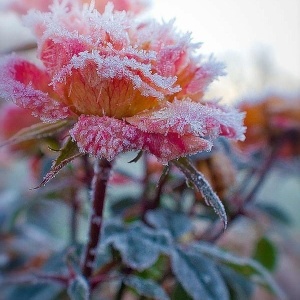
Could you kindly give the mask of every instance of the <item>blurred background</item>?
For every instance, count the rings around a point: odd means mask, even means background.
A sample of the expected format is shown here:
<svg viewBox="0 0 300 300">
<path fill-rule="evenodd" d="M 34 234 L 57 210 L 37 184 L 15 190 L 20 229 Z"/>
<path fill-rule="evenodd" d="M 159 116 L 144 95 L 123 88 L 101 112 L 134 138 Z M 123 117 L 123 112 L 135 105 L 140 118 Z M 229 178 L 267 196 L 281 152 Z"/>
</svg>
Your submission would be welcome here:
<svg viewBox="0 0 300 300">
<path fill-rule="evenodd" d="M 227 74 L 210 85 L 205 96 L 208 99 L 221 99 L 222 102 L 235 104 L 249 98 L 258 99 L 269 93 L 279 94 L 285 97 L 296 97 L 299 101 L 300 89 L 300 0 L 180 0 L 153 0 L 151 7 L 146 15 L 165 21 L 176 19 L 175 23 L 179 31 L 192 33 L 193 42 L 202 43 L 201 52 L 204 56 L 214 55 L 217 61 L 224 62 Z M 13 158 L 1 149 L 0 154 L 0 222 L 3 232 L 9 231 L 17 224 L 25 236 L 24 243 L 18 245 L 19 252 L 31 253 L 33 244 L 44 245 L 45 249 L 59 250 L 67 239 L 69 234 L 65 224 L 69 216 L 68 206 L 65 202 L 47 201 L 40 202 L 39 195 L 30 190 L 36 184 L 27 174 L 33 162 Z M 276 204 L 280 211 L 288 216 L 290 226 L 272 228 L 270 236 L 282 249 L 283 255 L 275 278 L 284 286 L 285 290 L 291 290 L 295 296 L 293 300 L 300 299 L 299 281 L 300 271 L 300 185 L 299 154 L 292 164 L 281 163 L 280 168 L 273 169 L 257 196 L 257 200 L 266 203 Z M 29 30 L 23 26 L 19 15 L 14 12 L 0 11 L 0 56 L 14 51 L 33 60 L 36 55 L 35 42 Z M 244 249 L 251 246 L 251 239 L 257 232 L 266 230 L 248 222 L 228 233 L 229 245 L 237 245 Z M 80 220 L 80 240 L 84 240 L 87 229 L 84 215 Z M 6 264 L 8 259 L 4 250 L 0 255 L 0 267 Z M 10 235 L 5 235 L 4 244 L 11 248 L 10 243 L 14 242 Z M 47 171 L 51 164 L 51 159 L 42 165 L 43 172 Z M 0 9 L 2 5 L 10 0 L 0 0 Z M 266 297 L 258 296 L 254 299 L 274 299 Z M 126 166 L 129 159 L 125 159 L 121 165 Z M 32 245 L 28 240 L 35 240 Z"/>
<path fill-rule="evenodd" d="M 289 93 L 299 92 L 300 88 L 300 0 L 250 0 L 213 0 L 209 1 L 199 0 L 172 1 L 154 0 L 152 13 L 157 19 L 169 20 L 175 18 L 179 30 L 192 32 L 193 41 L 202 43 L 201 53 L 209 54 L 213 53 L 218 60 L 225 62 L 226 68 L 228 74 L 212 85 L 209 96 L 221 97 L 226 101 L 234 101 L 250 93 L 255 94 L 268 89 L 285 91 Z"/>
<path fill-rule="evenodd" d="M 154 0 L 151 13 L 158 19 L 166 21 L 176 18 L 176 24 L 179 30 L 184 32 L 188 31 L 192 33 L 193 41 L 202 43 L 201 53 L 208 55 L 213 54 L 217 60 L 225 63 L 227 75 L 220 78 L 209 86 L 206 96 L 209 99 L 220 99 L 224 102 L 233 103 L 251 98 L 259 98 L 263 95 L 271 93 L 294 97 L 300 94 L 300 0 L 294 0 L 238 0 L 213 0 L 209 1 L 187 0 L 183 1 L 175 0 L 171 1 Z M 288 172 L 282 174 L 282 170 L 272 173 L 259 197 L 265 200 L 272 198 L 272 202 L 277 202 L 280 207 L 291 215 L 293 228 L 298 234 L 300 227 L 300 186 L 299 173 L 295 175 Z M 274 186 L 278 187 L 274 193 Z"/>
</svg>

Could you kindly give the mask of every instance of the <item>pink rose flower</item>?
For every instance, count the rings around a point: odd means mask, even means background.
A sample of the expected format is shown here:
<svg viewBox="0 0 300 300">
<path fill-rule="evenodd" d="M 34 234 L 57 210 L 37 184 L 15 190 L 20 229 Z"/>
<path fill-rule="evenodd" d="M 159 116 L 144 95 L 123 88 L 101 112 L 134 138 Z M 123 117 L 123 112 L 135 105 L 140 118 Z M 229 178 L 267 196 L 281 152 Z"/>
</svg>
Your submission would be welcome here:
<svg viewBox="0 0 300 300">
<path fill-rule="evenodd" d="M 108 2 L 111 2 L 116 10 L 121 11 L 126 10 L 124 11 L 129 11 L 135 14 L 141 13 L 149 6 L 150 2 L 146 0 L 95 0 L 95 8 L 100 12 L 104 12 L 105 7 Z M 25 14 L 31 9 L 36 9 L 44 12 L 49 11 L 49 8 L 55 0 L 10 0 L 7 6 L 7 8 L 15 11 L 20 14 Z M 82 3 L 90 4 L 91 0 L 73 0 L 73 3 L 77 2 Z M 63 0 L 60 1 L 63 2 Z"/>
<path fill-rule="evenodd" d="M 1 127 L 0 136 L 0 143 L 4 142 L 12 137 L 16 134 L 22 129 L 33 125 L 39 122 L 39 120 L 31 114 L 31 111 L 21 108 L 17 106 L 12 103 L 5 103 L 1 105 L 0 118 L 0 129 Z M 16 145 L 10 145 L 9 150 L 13 152 L 17 152 L 22 151 L 29 152 L 34 149 L 36 151 L 37 150 L 36 143 L 31 142 L 23 142 Z"/>
<path fill-rule="evenodd" d="M 54 122 L 64 119 L 75 119 L 75 125 L 70 131 L 71 137 L 78 145 L 81 152 L 111 160 L 122 151 L 143 150 L 153 154 L 163 163 L 176 158 L 211 149 L 213 139 L 222 136 L 234 139 L 244 139 L 243 114 L 234 109 L 214 103 L 204 103 L 202 99 L 206 87 L 217 76 L 222 74 L 222 66 L 211 60 L 203 62 L 200 56 L 195 54 L 198 44 L 191 44 L 190 35 L 178 33 L 174 28 L 173 23 L 159 24 L 154 21 L 141 23 L 134 21 L 126 12 L 113 12 L 111 6 L 107 6 L 103 15 L 91 8 L 84 8 L 66 1 L 65 4 L 55 4 L 50 13 L 31 12 L 24 20 L 36 35 L 38 43 L 38 56 L 44 66 L 39 67 L 23 59 L 13 56 L 3 59 L 0 65 L 0 96 L 11 100 L 19 106 L 31 110 L 33 114 L 46 122 Z"/>
</svg>

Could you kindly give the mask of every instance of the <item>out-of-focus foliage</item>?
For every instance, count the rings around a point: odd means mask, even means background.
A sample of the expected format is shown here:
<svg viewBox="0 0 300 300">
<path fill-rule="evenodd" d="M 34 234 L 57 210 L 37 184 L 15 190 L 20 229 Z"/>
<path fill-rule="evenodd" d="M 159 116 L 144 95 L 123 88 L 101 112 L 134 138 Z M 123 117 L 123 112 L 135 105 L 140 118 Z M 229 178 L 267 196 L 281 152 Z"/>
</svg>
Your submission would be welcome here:
<svg viewBox="0 0 300 300">
<path fill-rule="evenodd" d="M 284 180 L 299 179 L 300 133 L 300 98 L 287 96 L 283 93 L 268 93 L 252 101 L 243 101 L 237 105 L 247 113 L 245 121 L 248 128 L 245 143 L 233 143 L 218 137 L 211 152 L 203 152 L 163 164 L 147 152 L 121 154 L 114 160 L 111 175 L 103 168 L 98 178 L 100 182 L 108 182 L 103 218 L 91 218 L 95 213 L 95 207 L 88 199 L 92 198 L 95 188 L 98 169 L 91 168 L 98 160 L 80 152 L 74 140 L 68 136 L 68 131 L 74 124 L 73 119 L 52 123 L 39 123 L 25 110 L 0 104 L 1 144 L 5 145 L 0 154 L 0 300 L 29 300 L 146 299 L 171 300 L 192 299 L 218 300 L 283 299 L 298 300 L 300 296 L 299 285 L 294 281 L 300 277 L 300 258 L 297 237 L 298 228 L 293 228 L 292 217 L 285 208 L 285 204 L 298 192 L 299 186 L 287 191 L 283 199 L 275 198 Z M 89 247 L 88 224 L 93 222 L 101 227 L 99 246 Z M 86 254 L 91 254 L 95 261 L 90 261 L 92 272 L 87 276 L 84 270 Z M 207 130 L 213 132 L 216 124 L 214 119 Z M 229 137 L 231 128 L 220 127 Z M 272 189 L 268 188 L 268 180 L 272 182 Z M 279 173 L 278 179 L 271 176 Z M 162 129 L 156 124 L 156 130 Z"/>
</svg>

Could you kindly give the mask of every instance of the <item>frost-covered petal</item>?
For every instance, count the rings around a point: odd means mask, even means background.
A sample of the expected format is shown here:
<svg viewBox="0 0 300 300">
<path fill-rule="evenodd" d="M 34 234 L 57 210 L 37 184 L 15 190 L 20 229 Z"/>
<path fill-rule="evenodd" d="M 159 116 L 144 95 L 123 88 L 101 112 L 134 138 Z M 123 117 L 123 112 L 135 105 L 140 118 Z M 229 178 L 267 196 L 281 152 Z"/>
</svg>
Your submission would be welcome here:
<svg viewBox="0 0 300 300">
<path fill-rule="evenodd" d="M 113 3 L 115 9 L 119 11 L 124 11 L 122 10 L 133 12 L 131 13 L 137 14 L 143 12 L 150 4 L 150 0 L 111 0 L 109 1 Z M 108 1 L 109 0 L 96 0 L 95 3 L 95 8 L 99 11 L 101 12 L 105 10 L 105 7 Z M 83 0 L 83 2 L 90 3 L 90 1 L 88 0 Z"/>
<path fill-rule="evenodd" d="M 42 0 L 44 1 L 38 0 L 10 0 L 9 3 L 7 3 L 6 7 L 9 9 L 14 11 L 20 14 L 24 14 L 30 9 L 37 9 L 43 11 L 47 11 L 49 7 L 49 5 L 53 2 L 50 0 Z"/>
<path fill-rule="evenodd" d="M 120 11 L 124 10 L 134 12 L 132 13 L 136 14 L 140 13 L 148 7 L 150 1 L 144 0 L 95 0 L 95 8 L 100 11 L 103 12 L 107 3 L 112 2 L 115 9 Z M 25 14 L 28 10 L 33 9 L 37 9 L 41 11 L 48 11 L 50 6 L 53 2 L 53 0 L 9 0 L 8 4 L 4 6 L 20 14 Z M 92 2 L 89 0 L 68 0 L 71 2 L 85 3 L 89 5 Z"/>
<path fill-rule="evenodd" d="M 165 106 L 160 109 L 152 110 L 141 113 L 131 117 L 126 118 L 127 122 L 135 126 L 144 132 L 165 134 L 172 133 L 176 133 L 180 135 L 184 135 L 189 134 L 204 137 L 214 138 L 220 135 L 235 139 L 243 139 L 245 129 L 242 125 L 244 114 L 240 113 L 236 110 L 232 108 L 224 107 L 214 104 L 203 105 L 199 103 L 186 100 L 184 101 L 175 100 L 173 103 L 166 103 Z"/>
<path fill-rule="evenodd" d="M 86 116 L 82 115 L 70 132 L 71 137 L 76 141 L 81 151 L 81 152 L 88 153 L 97 157 L 103 157 L 109 160 L 111 160 L 118 154 L 122 152 L 140 149 L 142 148 L 142 141 L 138 135 L 138 131 L 134 126 L 126 125 L 123 121 L 112 118 L 106 117 Z"/>
<path fill-rule="evenodd" d="M 118 153 L 136 150 L 144 150 L 156 156 L 161 161 L 165 163 L 171 160 L 188 154 L 192 154 L 201 151 L 210 151 L 212 144 L 208 141 L 192 135 L 179 136 L 178 134 L 172 133 L 165 135 L 158 133 L 146 133 L 129 124 L 124 121 L 113 118 L 106 117 L 86 116 L 80 116 L 78 121 L 70 132 L 71 136 L 77 143 L 81 151 L 97 157 L 104 157 L 111 161 Z"/>
<path fill-rule="evenodd" d="M 52 78 L 51 83 L 54 89 L 66 105 L 72 107 L 76 113 L 83 114 L 114 117 L 120 119 L 157 106 L 159 102 L 167 96 L 179 92 L 181 88 L 176 83 L 176 74 L 166 76 L 155 67 L 157 56 L 157 51 L 147 49 L 146 44 L 137 45 L 138 24 L 124 12 L 112 12 L 108 6 L 103 15 L 92 9 L 80 10 L 74 6 L 67 7 L 60 6 L 53 6 L 52 13 L 42 14 L 32 11 L 25 19 L 26 24 L 33 29 L 38 39 L 39 51 L 39 57 L 43 62 Z"/>
<path fill-rule="evenodd" d="M 48 85 L 50 80 L 46 72 L 40 69 L 31 63 L 15 56 L 10 56 L 0 60 L 0 96 L 4 99 L 13 101 L 18 106 L 31 110 L 33 115 L 38 117 L 44 121 L 52 122 L 69 117 L 70 116 L 70 112 L 69 108 L 50 97 L 51 91 Z"/>
<path fill-rule="evenodd" d="M 176 84 L 180 86 L 181 90 L 168 97 L 168 101 L 173 101 L 174 98 L 183 99 L 188 97 L 196 101 L 202 98 L 206 88 L 211 82 L 219 76 L 224 75 L 224 65 L 218 62 L 211 56 L 208 60 L 204 60 L 201 55 L 194 54 L 199 50 L 201 43 L 192 43 L 191 37 L 190 33 L 183 34 L 175 29 L 174 20 L 167 23 L 161 24 L 154 22 L 150 22 L 146 25 L 140 28 L 137 36 L 138 44 L 147 45 L 147 49 L 157 52 L 157 58 L 153 64 L 158 73 L 167 76 L 177 76 Z"/>
<path fill-rule="evenodd" d="M 144 145 L 142 149 L 150 153 L 155 155 L 162 163 L 166 163 L 171 160 L 181 157 L 197 153 L 203 151 L 210 151 L 212 147 L 212 143 L 208 140 L 189 134 L 181 136 L 176 133 L 169 133 L 166 135 L 158 133 L 145 133 L 140 133 L 144 140 Z"/>
<path fill-rule="evenodd" d="M 100 116 L 105 115 L 121 119 L 123 117 L 134 115 L 146 109 L 150 109 L 158 105 L 159 99 L 162 99 L 165 94 L 170 94 L 179 89 L 173 86 L 175 79 L 163 77 L 157 74 L 151 73 L 151 65 L 139 62 L 134 58 L 130 58 L 126 56 L 116 55 L 111 52 L 102 55 L 97 51 L 92 52 L 82 52 L 77 56 L 73 56 L 69 64 L 58 73 L 57 73 L 52 82 L 55 90 L 64 100 L 66 104 L 74 106 L 79 113 L 96 115 Z"/>
<path fill-rule="evenodd" d="M 182 88 L 181 91 L 174 95 L 177 99 L 183 99 L 187 97 L 191 98 L 193 100 L 197 101 L 202 98 L 207 87 L 214 80 L 218 77 L 224 75 L 224 65 L 221 63 L 215 61 L 212 57 L 206 62 L 201 63 L 201 57 L 197 57 L 190 61 L 186 68 L 182 71 L 178 77 L 178 82 Z"/>
</svg>

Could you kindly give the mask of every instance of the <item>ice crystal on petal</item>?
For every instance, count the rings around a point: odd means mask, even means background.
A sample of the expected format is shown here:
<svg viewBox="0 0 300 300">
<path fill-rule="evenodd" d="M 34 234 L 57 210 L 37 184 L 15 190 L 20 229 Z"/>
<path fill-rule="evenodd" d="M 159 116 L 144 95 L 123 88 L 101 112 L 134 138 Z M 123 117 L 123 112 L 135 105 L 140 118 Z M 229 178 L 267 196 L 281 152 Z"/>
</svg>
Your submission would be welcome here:
<svg viewBox="0 0 300 300">
<path fill-rule="evenodd" d="M 108 4 L 102 14 L 91 5 L 83 5 L 79 1 L 58 0 L 53 3 L 48 13 L 32 11 L 24 18 L 26 25 L 31 28 L 36 36 L 38 45 L 38 57 L 44 65 L 45 69 L 39 69 L 33 65 L 22 60 L 14 59 L 9 63 L 4 64 L 0 82 L 2 96 L 12 100 L 19 106 L 26 108 L 45 121 L 54 121 L 72 116 L 78 117 L 78 121 L 70 133 L 82 152 L 111 160 L 120 152 L 135 150 L 143 150 L 153 154 L 162 162 L 166 163 L 170 160 L 201 151 L 209 151 L 212 146 L 211 140 L 221 135 L 229 138 L 242 139 L 244 130 L 242 123 L 243 115 L 234 110 L 214 104 L 201 105 L 202 97 L 207 85 L 216 77 L 223 74 L 222 66 L 211 59 L 205 62 L 196 52 L 200 46 L 191 42 L 191 35 L 178 32 L 174 26 L 174 21 L 161 24 L 155 21 L 142 22 L 134 19 L 130 13 L 113 11 L 113 4 Z"/>
<path fill-rule="evenodd" d="M 177 134 L 171 133 L 166 136 L 158 133 L 147 133 L 143 132 L 134 126 L 128 124 L 124 121 L 107 117 L 81 116 L 70 133 L 72 137 L 77 143 L 81 151 L 85 153 L 89 153 L 97 157 L 104 157 L 110 161 L 118 154 L 125 151 L 144 150 L 158 157 L 159 160 L 165 163 L 175 158 L 200 151 L 209 151 L 212 145 L 209 141 L 190 135 L 181 137 Z"/>
<path fill-rule="evenodd" d="M 47 73 L 28 62 L 14 56 L 10 56 L 2 59 L 0 62 L 0 97 L 12 101 L 21 107 L 31 110 L 33 115 L 38 117 L 44 121 L 48 121 L 53 122 L 68 117 L 70 114 L 69 108 L 51 98 L 48 93 L 50 90 L 47 84 L 49 79 Z"/>
<path fill-rule="evenodd" d="M 126 126 L 123 121 L 107 117 L 81 116 L 79 120 L 70 133 L 72 137 L 77 143 L 81 151 L 83 152 L 92 154 L 97 157 L 104 157 L 109 160 L 112 160 L 118 153 L 126 151 L 135 150 L 142 147 L 142 145 L 138 135 L 138 131 L 132 126 Z"/>
<path fill-rule="evenodd" d="M 159 73 L 165 76 L 177 76 L 177 80 L 176 83 L 180 85 L 181 90 L 172 95 L 171 102 L 175 97 L 178 99 L 183 99 L 187 97 L 197 101 L 202 97 L 206 88 L 216 77 L 224 75 L 224 65 L 217 62 L 211 56 L 207 61 L 203 61 L 202 56 L 194 54 L 198 50 L 201 44 L 199 43 L 196 44 L 191 42 L 191 33 L 183 34 L 177 31 L 174 27 L 174 20 L 161 25 L 155 22 L 150 22 L 146 25 L 141 27 L 137 35 L 137 44 L 146 44 L 149 50 L 157 51 L 157 58 L 154 66 Z"/>
<path fill-rule="evenodd" d="M 144 0 L 97 0 L 93 1 L 89 0 L 61 0 L 60 2 L 66 3 L 81 3 L 85 5 L 90 8 L 90 7 L 95 8 L 99 11 L 103 12 L 108 2 L 112 2 L 115 9 L 121 11 L 125 10 L 137 14 L 142 13 L 149 5 L 150 1 Z M 53 5 L 53 0 L 10 0 L 4 7 L 15 11 L 20 14 L 24 14 L 30 9 L 37 9 L 45 12 L 49 10 L 49 7 L 57 5 L 59 1 L 55 0 Z"/>
<path fill-rule="evenodd" d="M 167 77 L 163 77 L 157 74 L 152 74 L 150 64 L 140 63 L 134 58 L 132 54 L 128 57 L 123 49 L 120 56 L 108 49 L 107 49 L 102 56 L 98 51 L 87 52 L 87 51 L 82 52 L 77 56 L 73 56 L 69 64 L 58 73 L 56 75 L 53 79 L 54 87 L 56 82 L 65 82 L 68 76 L 72 76 L 72 71 L 79 70 L 83 77 L 92 80 L 97 80 L 96 84 L 88 80 L 87 85 L 95 86 L 97 84 L 107 85 L 106 80 L 117 79 L 122 81 L 126 81 L 135 89 L 139 89 L 142 95 L 151 97 L 162 98 L 166 94 L 171 94 L 178 91 L 179 87 L 173 87 L 173 86 L 177 78 Z M 85 72 L 90 71 L 90 68 L 95 70 L 97 77 L 89 77 Z M 109 85 L 112 82 L 108 82 Z M 147 55 L 146 58 L 148 60 Z"/>
<path fill-rule="evenodd" d="M 242 126 L 243 115 L 234 109 L 219 106 L 203 105 L 199 103 L 186 100 L 184 101 L 175 100 L 173 103 L 166 103 L 166 105 L 160 109 L 146 112 L 127 118 L 126 121 L 133 125 L 137 126 L 141 130 L 145 132 L 154 132 L 163 134 L 172 133 L 176 133 L 181 135 L 188 134 L 198 135 L 204 137 L 214 138 L 221 135 L 236 139 L 244 139 L 244 129 Z"/>
</svg>

